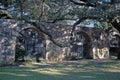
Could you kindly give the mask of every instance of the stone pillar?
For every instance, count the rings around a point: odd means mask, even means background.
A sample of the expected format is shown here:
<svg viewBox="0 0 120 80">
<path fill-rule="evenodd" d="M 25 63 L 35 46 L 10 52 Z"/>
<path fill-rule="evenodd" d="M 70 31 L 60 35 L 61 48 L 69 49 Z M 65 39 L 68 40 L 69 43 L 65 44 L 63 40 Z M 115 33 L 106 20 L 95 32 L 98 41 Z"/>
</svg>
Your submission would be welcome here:
<svg viewBox="0 0 120 80">
<path fill-rule="evenodd" d="M 10 64 L 14 62 L 15 48 L 15 40 L 11 39 L 13 38 L 5 37 L 0 37 L 0 52 L 1 50 L 0 54 L 1 58 L 0 56 L 0 63 L 3 64 Z"/>
<path fill-rule="evenodd" d="M 1 22 L 0 29 L 0 64 L 10 64 L 14 62 L 15 50 L 15 38 L 12 34 L 12 29 L 9 27 L 8 27 L 7 23 L 3 25 L 2 24 Z"/>
</svg>

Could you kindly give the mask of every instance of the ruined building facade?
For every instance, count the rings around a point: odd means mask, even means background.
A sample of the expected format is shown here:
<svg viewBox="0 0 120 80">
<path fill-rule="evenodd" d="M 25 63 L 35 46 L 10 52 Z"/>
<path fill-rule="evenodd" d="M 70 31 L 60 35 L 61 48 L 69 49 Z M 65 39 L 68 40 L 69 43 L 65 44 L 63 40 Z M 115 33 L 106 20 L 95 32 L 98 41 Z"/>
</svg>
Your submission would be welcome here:
<svg viewBox="0 0 120 80">
<path fill-rule="evenodd" d="M 100 28 L 85 27 L 77 26 L 76 27 L 71 37 L 72 26 L 66 25 L 62 25 L 47 23 L 42 23 L 36 24 L 40 26 L 39 27 L 43 32 L 38 31 L 35 27 L 29 24 L 20 21 L 1 19 L 0 21 L 0 64 L 5 63 L 11 63 L 13 62 L 18 58 L 15 56 L 19 54 L 15 54 L 19 52 L 20 52 L 27 56 L 35 56 L 39 58 L 39 56 L 43 56 L 44 58 L 48 59 L 54 55 L 61 56 L 66 55 L 64 56 L 68 58 L 66 59 L 73 59 L 71 58 L 79 59 L 84 58 L 103 59 L 109 58 L 109 50 L 110 46 L 114 46 L 116 47 L 118 43 L 117 37 L 113 35 L 114 31 L 108 32 L 111 30 L 107 31 Z M 117 30 L 116 33 L 117 35 Z M 25 56 L 20 56 L 23 57 Z"/>
</svg>

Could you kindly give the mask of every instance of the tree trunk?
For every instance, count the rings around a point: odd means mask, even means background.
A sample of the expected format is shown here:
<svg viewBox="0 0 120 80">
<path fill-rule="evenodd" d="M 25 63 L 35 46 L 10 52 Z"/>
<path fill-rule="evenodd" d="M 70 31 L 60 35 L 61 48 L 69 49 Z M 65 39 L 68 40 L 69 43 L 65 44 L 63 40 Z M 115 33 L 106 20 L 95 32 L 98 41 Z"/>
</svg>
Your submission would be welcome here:
<svg viewBox="0 0 120 80">
<path fill-rule="evenodd" d="M 115 29 L 116 28 L 119 32 L 120 35 L 120 23 L 120 22 L 117 22 L 117 20 L 115 20 L 112 22 L 111 23 Z M 120 61 L 120 36 L 119 37 L 119 47 L 117 51 L 118 52 L 117 59 L 119 59 Z"/>
<path fill-rule="evenodd" d="M 118 54 L 117 59 L 119 59 L 120 61 L 120 35 L 119 38 L 119 43 Z M 120 34 L 120 31 L 119 32 Z"/>
<path fill-rule="evenodd" d="M 117 58 L 118 59 L 120 60 L 120 53 L 119 51 Z"/>
</svg>

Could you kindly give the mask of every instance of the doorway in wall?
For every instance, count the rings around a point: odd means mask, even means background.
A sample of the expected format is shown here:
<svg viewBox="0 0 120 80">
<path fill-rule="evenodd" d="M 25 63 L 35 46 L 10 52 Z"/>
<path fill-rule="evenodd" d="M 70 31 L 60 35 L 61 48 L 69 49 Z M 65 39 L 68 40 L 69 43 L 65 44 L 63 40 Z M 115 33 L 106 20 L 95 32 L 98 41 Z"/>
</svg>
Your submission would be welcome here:
<svg viewBox="0 0 120 80">
<path fill-rule="evenodd" d="M 77 59 L 86 58 L 91 58 L 91 38 L 90 37 L 86 32 L 80 31 L 81 32 L 77 32 L 75 36 L 75 39 L 73 43 L 72 52 L 73 52 L 72 55 L 76 56 Z"/>
<path fill-rule="evenodd" d="M 44 47 L 45 47 L 43 43 L 44 40 L 39 33 L 38 35 L 38 32 L 37 32 L 32 29 L 28 29 L 21 31 L 19 35 L 17 36 L 16 41 L 16 46 L 15 61 L 17 62 L 21 62 L 25 61 L 25 58 L 30 58 L 28 59 L 32 58 L 30 59 L 35 58 L 36 60 L 36 62 L 40 62 L 40 57 L 43 57 L 44 51 Z"/>
</svg>

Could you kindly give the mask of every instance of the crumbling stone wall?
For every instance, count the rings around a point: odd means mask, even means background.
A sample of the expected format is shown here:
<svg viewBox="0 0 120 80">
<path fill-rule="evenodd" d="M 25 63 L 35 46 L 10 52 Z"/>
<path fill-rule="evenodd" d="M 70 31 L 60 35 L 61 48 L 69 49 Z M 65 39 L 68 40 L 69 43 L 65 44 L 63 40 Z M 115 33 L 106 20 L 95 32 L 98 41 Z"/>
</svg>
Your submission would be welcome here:
<svg viewBox="0 0 120 80">
<path fill-rule="evenodd" d="M 70 49 L 69 51 L 68 49 L 68 53 L 70 50 L 70 54 L 69 57 L 72 56 L 86 58 L 91 58 L 98 59 L 105 58 L 109 58 L 109 48 L 108 33 L 104 30 L 100 28 L 93 28 L 89 27 L 91 28 L 86 27 L 76 26 L 74 33 L 72 37 L 73 38 L 71 41 L 71 36 L 72 26 L 66 25 L 60 25 L 52 24 L 48 23 L 50 24 L 43 24 L 46 31 L 47 32 L 51 34 L 55 42 L 61 45 Z M 81 43 L 81 41 L 77 40 L 77 37 L 79 37 L 79 35 L 83 35 L 84 36 L 86 40 L 85 39 L 85 45 L 87 45 L 87 47 L 84 47 L 83 54 L 81 55 L 82 54 L 78 54 L 80 53 L 80 49 L 83 50 L 81 49 L 83 48 L 79 48 L 84 45 L 84 44 Z M 101 49 L 104 49 L 108 51 L 106 53 L 102 58 L 101 55 L 104 55 L 102 53 L 105 53 L 104 50 L 101 50 Z M 56 47 L 54 46 L 53 48 L 57 48 L 58 49 L 57 46 Z M 103 51 L 101 53 L 101 54 L 99 54 L 100 52 L 101 51 Z M 58 50 L 57 54 L 60 51 Z M 100 49 L 100 50 L 100 51 L 97 50 L 98 49 Z M 95 52 L 95 56 L 94 54 Z"/>
<path fill-rule="evenodd" d="M 0 63 L 10 63 L 14 61 L 15 46 L 15 37 L 11 35 L 14 35 L 12 33 L 12 29 L 11 31 L 12 26 L 8 26 L 11 24 L 7 22 L 3 22 L 6 20 L 0 20 Z"/>
<path fill-rule="evenodd" d="M 32 26 L 30 25 L 19 21 L 13 20 L 0 19 L 0 64 L 10 64 L 14 62 L 15 58 L 15 51 L 16 47 L 15 49 L 16 43 L 16 39 L 20 32 L 22 32 L 22 28 L 24 28 L 26 26 Z"/>
<path fill-rule="evenodd" d="M 90 57 L 96 59 L 100 58 L 102 57 L 98 54 L 102 53 L 107 50 L 106 55 L 108 55 L 101 58 L 108 58 L 109 56 L 109 52 L 108 35 L 110 35 L 103 30 L 104 29 L 99 28 L 95 28 L 89 27 L 91 28 L 86 27 L 76 26 L 74 33 L 71 41 L 71 36 L 72 26 L 68 25 L 63 25 L 48 23 L 38 23 L 37 25 L 44 31 L 48 33 L 52 36 L 53 40 L 58 44 L 64 47 L 59 47 L 50 41 L 49 37 L 50 36 L 45 36 L 45 40 L 43 42 L 45 53 L 48 53 L 52 51 L 56 54 L 65 54 L 66 57 L 75 56 L 73 55 L 84 58 Z M 27 34 L 23 31 L 23 28 L 28 27 L 35 27 L 31 25 L 23 22 L 19 21 L 12 20 L 0 19 L 0 63 L 9 63 L 14 62 L 15 56 L 15 52 L 16 40 L 19 34 L 20 35 L 21 33 L 25 35 Z M 36 48 L 36 53 L 38 49 L 38 53 L 39 52 L 41 48 L 40 49 L 41 45 L 42 44 L 38 45 L 38 44 L 33 46 L 37 47 Z M 27 52 L 26 50 L 27 54 L 28 54 L 32 52 L 30 48 Z M 33 40 L 26 37 L 28 42 L 32 41 Z M 78 54 L 82 51 L 80 50 L 83 50 L 82 55 L 83 56 L 79 56 L 82 54 Z M 81 40 L 82 38 L 80 38 L 82 34 L 83 38 L 84 37 L 83 39 L 84 41 Z M 36 37 L 35 43 L 36 41 L 36 44 L 38 40 L 39 41 Z M 28 47 L 33 45 L 30 44 Z M 51 43 L 49 43 L 49 41 L 51 42 Z M 97 56 L 94 55 L 96 55 L 97 53 Z M 38 34 L 37 36 L 39 36 Z M 83 47 L 84 46 L 86 47 Z"/>
</svg>

